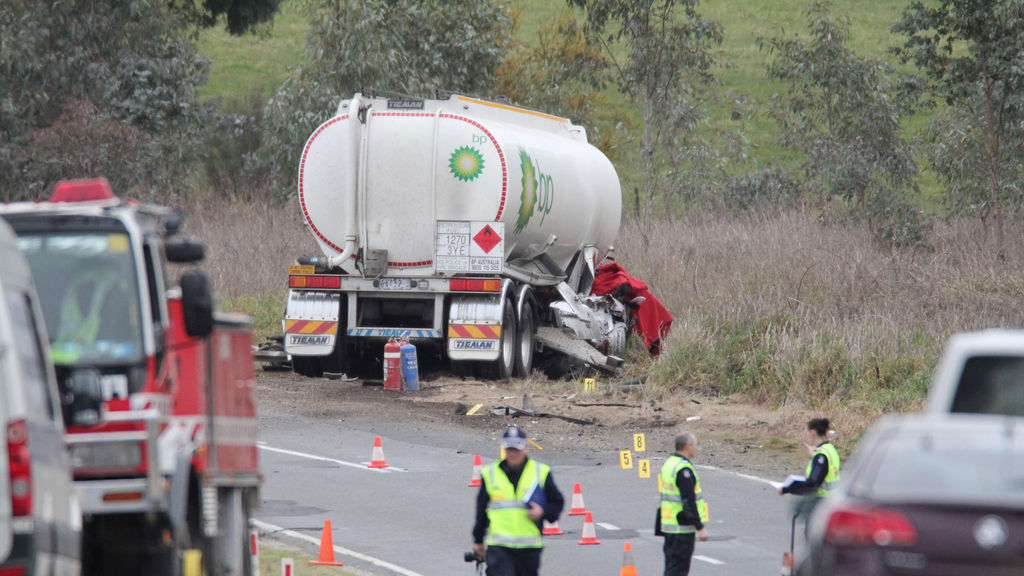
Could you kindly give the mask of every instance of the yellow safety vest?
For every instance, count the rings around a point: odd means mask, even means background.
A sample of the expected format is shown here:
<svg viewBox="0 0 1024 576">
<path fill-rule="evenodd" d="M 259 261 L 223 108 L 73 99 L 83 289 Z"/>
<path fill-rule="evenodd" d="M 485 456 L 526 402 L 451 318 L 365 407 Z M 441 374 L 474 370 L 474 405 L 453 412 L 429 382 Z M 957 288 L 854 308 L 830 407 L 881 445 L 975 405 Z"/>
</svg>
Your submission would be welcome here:
<svg viewBox="0 0 1024 576">
<path fill-rule="evenodd" d="M 528 506 L 527 501 L 533 489 L 544 490 L 550 467 L 529 458 L 525 464 L 517 485 L 515 488 L 505 473 L 499 466 L 499 462 L 493 462 L 482 469 L 482 476 L 489 498 L 487 509 L 489 524 L 486 544 L 511 548 L 543 548 L 540 528 L 527 515 Z"/>
<path fill-rule="evenodd" d="M 828 462 L 828 473 L 823 483 L 816 492 L 816 496 L 823 498 L 827 496 L 835 487 L 840 478 L 839 467 L 840 469 L 840 459 L 838 453 L 833 445 L 829 442 L 824 442 L 815 449 L 807 466 L 805 475 L 809 477 L 813 466 L 813 461 L 818 454 L 824 454 Z"/>
<path fill-rule="evenodd" d="M 697 509 L 699 517 L 703 524 L 709 520 L 708 507 L 702 496 L 702 491 L 700 481 L 691 463 L 686 459 L 674 454 L 670 456 L 663 466 L 660 473 L 661 479 L 661 529 L 664 534 L 687 534 L 696 532 L 697 528 L 693 525 L 678 525 L 678 514 L 683 511 L 684 505 L 681 494 L 676 483 L 677 474 L 684 468 L 689 469 L 693 474 L 695 482 L 694 490 Z"/>
</svg>

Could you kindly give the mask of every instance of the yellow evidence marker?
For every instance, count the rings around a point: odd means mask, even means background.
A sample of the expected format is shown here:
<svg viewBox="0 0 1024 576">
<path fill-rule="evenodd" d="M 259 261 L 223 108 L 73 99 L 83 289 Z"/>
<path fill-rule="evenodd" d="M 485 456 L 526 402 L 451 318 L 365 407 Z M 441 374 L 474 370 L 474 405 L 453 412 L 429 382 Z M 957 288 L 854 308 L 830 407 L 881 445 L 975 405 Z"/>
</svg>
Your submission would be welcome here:
<svg viewBox="0 0 1024 576">
<path fill-rule="evenodd" d="M 638 461 L 638 478 L 650 478 L 650 461 L 646 459 Z"/>
<path fill-rule="evenodd" d="M 633 469 L 632 455 L 630 450 L 620 451 L 620 469 Z"/>
</svg>

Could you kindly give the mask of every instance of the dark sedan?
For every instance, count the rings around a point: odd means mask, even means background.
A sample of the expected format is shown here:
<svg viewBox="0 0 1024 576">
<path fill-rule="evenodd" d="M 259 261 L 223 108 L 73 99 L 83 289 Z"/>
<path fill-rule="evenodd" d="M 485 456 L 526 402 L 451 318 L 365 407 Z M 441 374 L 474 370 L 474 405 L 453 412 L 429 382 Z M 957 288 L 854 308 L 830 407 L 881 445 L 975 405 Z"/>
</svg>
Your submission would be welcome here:
<svg viewBox="0 0 1024 576">
<path fill-rule="evenodd" d="M 987 575 L 1024 576 L 1024 418 L 1007 416 L 953 414 L 949 415 L 912 415 L 886 418 L 873 425 L 858 446 L 849 466 L 843 470 L 842 482 L 833 495 L 821 503 L 811 517 L 808 534 L 808 556 L 799 573 L 836 576 L 908 575 L 937 576 Z"/>
</svg>

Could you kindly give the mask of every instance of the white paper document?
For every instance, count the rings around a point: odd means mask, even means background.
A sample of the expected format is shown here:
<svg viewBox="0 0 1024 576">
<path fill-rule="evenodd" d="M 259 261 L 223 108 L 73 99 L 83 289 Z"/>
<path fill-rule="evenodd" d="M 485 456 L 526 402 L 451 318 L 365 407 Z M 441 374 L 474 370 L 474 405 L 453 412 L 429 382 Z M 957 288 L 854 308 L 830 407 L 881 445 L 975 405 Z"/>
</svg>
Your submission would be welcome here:
<svg viewBox="0 0 1024 576">
<path fill-rule="evenodd" d="M 806 477 L 797 475 L 789 475 L 783 482 L 779 482 L 769 481 L 769 482 L 774 488 L 779 489 L 783 487 L 791 484 L 796 481 L 806 481 Z"/>
</svg>

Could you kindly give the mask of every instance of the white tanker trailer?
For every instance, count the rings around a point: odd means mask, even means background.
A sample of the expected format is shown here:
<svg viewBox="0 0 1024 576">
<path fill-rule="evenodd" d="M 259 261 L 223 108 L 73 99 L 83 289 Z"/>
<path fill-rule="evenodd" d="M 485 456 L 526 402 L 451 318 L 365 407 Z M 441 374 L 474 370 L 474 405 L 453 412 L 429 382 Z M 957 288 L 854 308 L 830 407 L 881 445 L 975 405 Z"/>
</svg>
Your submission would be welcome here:
<svg viewBox="0 0 1024 576">
<path fill-rule="evenodd" d="M 284 344 L 296 372 L 307 375 L 357 371 L 368 350 L 378 359 L 380 345 L 393 338 L 429 345 L 438 357 L 450 359 L 455 372 L 465 373 L 476 367 L 492 377 L 526 376 L 536 361 L 566 368 L 565 360 L 615 373 L 621 364 L 629 329 L 627 308 L 613 298 L 589 295 L 598 265 L 613 248 L 621 217 L 621 194 L 617 173 L 607 158 L 587 142 L 585 130 L 566 119 L 502 104 L 456 95 L 446 100 L 392 99 L 357 95 L 339 105 L 337 115 L 317 128 L 306 142 L 298 172 L 298 195 L 305 222 L 323 252 L 323 257 L 303 258 L 290 268 Z"/>
</svg>

